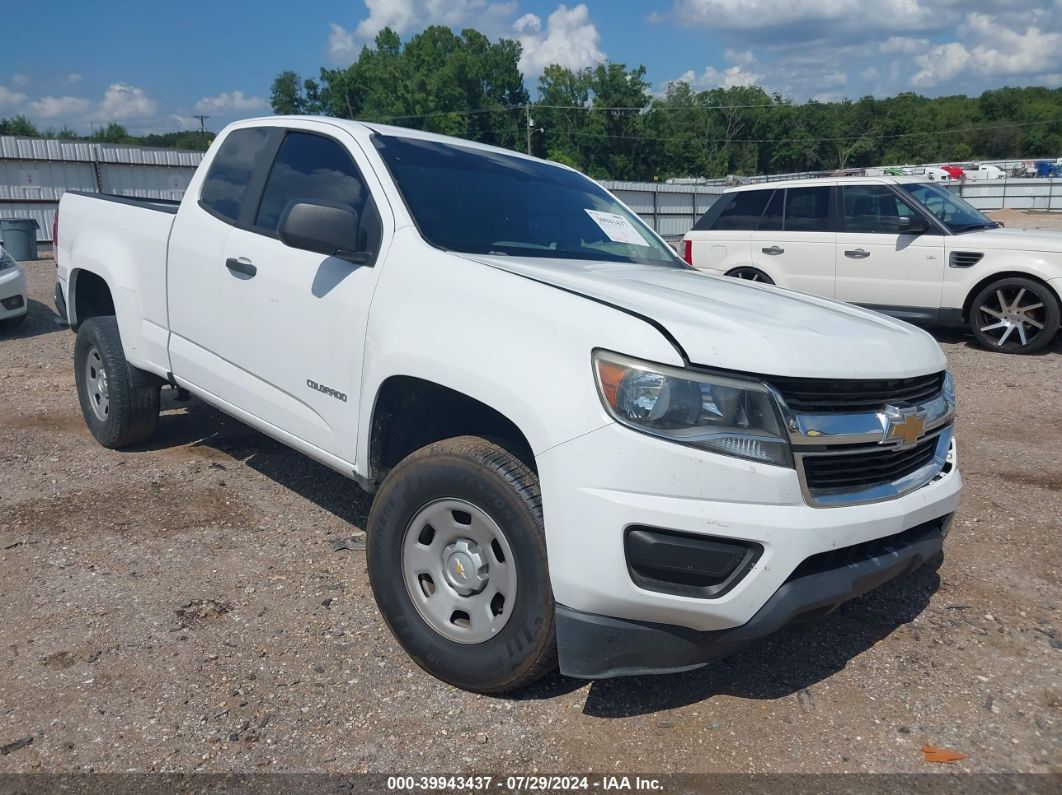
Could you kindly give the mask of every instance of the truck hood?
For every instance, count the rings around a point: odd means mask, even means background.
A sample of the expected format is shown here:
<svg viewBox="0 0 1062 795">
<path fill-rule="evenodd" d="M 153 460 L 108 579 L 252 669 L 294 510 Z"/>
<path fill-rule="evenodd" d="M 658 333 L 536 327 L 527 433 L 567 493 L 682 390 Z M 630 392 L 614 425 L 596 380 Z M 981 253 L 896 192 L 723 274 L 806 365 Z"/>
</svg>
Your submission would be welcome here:
<svg viewBox="0 0 1062 795">
<path fill-rule="evenodd" d="M 1062 253 L 1062 232 L 1047 230 L 1032 230 L 1012 228 L 992 228 L 961 233 L 946 238 L 948 250 L 990 250 L 1002 249 L 1033 252 Z"/>
<path fill-rule="evenodd" d="M 846 304 L 742 280 L 712 276 L 688 269 L 577 260 L 478 255 L 462 255 L 487 265 L 595 299 L 648 318 L 664 327 L 681 347 L 692 364 L 767 375 L 831 378 L 900 378 L 936 372 L 946 367 L 945 356 L 931 336 L 907 323 Z"/>
</svg>

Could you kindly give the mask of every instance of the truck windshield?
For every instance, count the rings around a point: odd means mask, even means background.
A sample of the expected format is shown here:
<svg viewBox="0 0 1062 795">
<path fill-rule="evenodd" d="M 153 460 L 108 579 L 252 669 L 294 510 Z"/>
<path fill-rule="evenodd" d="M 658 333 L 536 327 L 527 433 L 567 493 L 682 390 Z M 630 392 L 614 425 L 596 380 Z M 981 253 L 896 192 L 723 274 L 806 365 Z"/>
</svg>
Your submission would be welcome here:
<svg viewBox="0 0 1062 795">
<path fill-rule="evenodd" d="M 951 232 L 956 233 L 977 229 L 994 228 L 997 224 L 949 189 L 938 184 L 926 183 L 914 183 L 910 184 L 900 184 L 900 188 L 940 220 Z"/>
<path fill-rule="evenodd" d="M 503 153 L 420 139 L 375 135 L 374 143 L 389 169 L 422 236 L 433 245 L 447 250 L 468 253 L 593 260 L 685 267 L 669 247 L 648 230 L 644 223 L 590 179 L 567 169 Z"/>
</svg>

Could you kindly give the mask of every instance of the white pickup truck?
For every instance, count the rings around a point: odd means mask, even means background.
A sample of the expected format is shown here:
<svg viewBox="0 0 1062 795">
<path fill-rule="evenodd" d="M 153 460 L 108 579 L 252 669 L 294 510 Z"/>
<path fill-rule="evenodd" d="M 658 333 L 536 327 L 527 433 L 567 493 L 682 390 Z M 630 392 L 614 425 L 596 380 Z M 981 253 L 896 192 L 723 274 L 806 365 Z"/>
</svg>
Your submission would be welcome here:
<svg viewBox="0 0 1062 795">
<path fill-rule="evenodd" d="M 944 357 L 932 337 L 900 321 L 841 303 L 696 272 L 611 194 L 572 169 L 485 145 L 380 125 L 307 117 L 272 117 L 233 123 L 214 142 L 179 206 L 67 192 L 59 205 L 57 304 L 76 332 L 75 373 L 83 415 L 96 440 L 110 448 L 143 443 L 157 428 L 161 387 L 180 388 L 376 492 L 367 530 L 367 562 L 374 595 L 389 627 L 417 664 L 448 683 L 482 692 L 512 691 L 553 669 L 586 678 L 694 669 L 794 620 L 823 614 L 938 555 L 962 488 L 952 436 L 955 395 Z"/>
</svg>

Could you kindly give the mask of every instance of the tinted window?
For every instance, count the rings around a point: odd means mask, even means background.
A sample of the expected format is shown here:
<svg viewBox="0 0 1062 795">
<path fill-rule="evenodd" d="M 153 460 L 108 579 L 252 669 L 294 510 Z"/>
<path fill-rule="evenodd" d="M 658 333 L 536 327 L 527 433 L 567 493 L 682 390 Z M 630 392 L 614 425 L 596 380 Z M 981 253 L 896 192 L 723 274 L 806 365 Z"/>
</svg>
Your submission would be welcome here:
<svg viewBox="0 0 1062 795">
<path fill-rule="evenodd" d="M 790 231 L 828 231 L 829 225 L 829 207 L 830 187 L 810 187 L 808 188 L 792 188 L 787 190 L 785 213 L 785 230 Z"/>
<path fill-rule="evenodd" d="M 900 218 L 916 215 L 915 211 L 904 201 L 886 186 L 875 185 L 847 186 L 843 188 L 844 227 L 847 232 L 890 234 L 898 234 L 900 230 Z"/>
<path fill-rule="evenodd" d="M 775 191 L 769 190 L 738 191 L 729 206 L 720 214 L 712 228 L 716 230 L 755 230 L 769 200 Z"/>
<path fill-rule="evenodd" d="M 767 206 L 758 226 L 758 231 L 777 231 L 783 229 L 783 215 L 785 200 L 785 190 L 775 190 L 771 199 Z"/>
<path fill-rule="evenodd" d="M 231 222 L 238 220 L 242 203 L 257 159 L 267 142 L 268 130 L 264 128 L 247 128 L 236 130 L 227 135 L 212 163 L 201 190 L 200 201 L 202 205 Z"/>
<path fill-rule="evenodd" d="M 348 153 L 340 144 L 328 138 L 300 132 L 292 132 L 287 134 L 278 152 L 268 177 L 255 221 L 255 227 L 275 233 L 281 215 L 288 204 L 294 201 L 303 201 L 343 206 L 355 211 L 360 219 L 364 219 L 367 191 L 359 172 Z"/>
<path fill-rule="evenodd" d="M 373 139 L 424 239 L 439 248 L 469 253 L 637 263 L 684 267 L 669 247 L 657 238 L 642 221 L 596 183 L 572 170 L 507 153 L 421 139 L 376 135 Z"/>
</svg>

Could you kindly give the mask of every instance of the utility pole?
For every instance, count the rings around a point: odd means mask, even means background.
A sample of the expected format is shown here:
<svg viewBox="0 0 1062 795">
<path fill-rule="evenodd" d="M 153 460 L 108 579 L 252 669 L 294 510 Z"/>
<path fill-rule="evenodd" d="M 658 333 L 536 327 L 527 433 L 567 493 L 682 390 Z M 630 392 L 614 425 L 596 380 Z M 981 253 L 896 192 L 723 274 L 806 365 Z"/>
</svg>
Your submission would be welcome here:
<svg viewBox="0 0 1062 795">
<path fill-rule="evenodd" d="M 205 125 L 205 121 L 211 117 L 208 115 L 193 115 L 193 118 L 200 120 L 201 134 L 206 135 Z"/>
<path fill-rule="evenodd" d="M 531 138 L 533 121 L 530 114 L 530 104 L 525 104 L 525 116 L 526 138 L 526 144 L 527 154 L 531 155 Z"/>
</svg>

